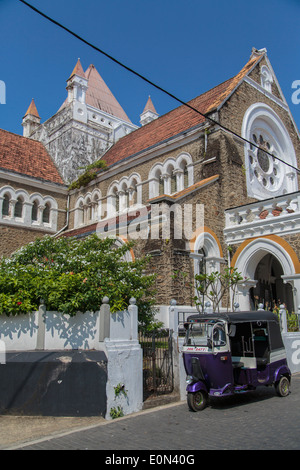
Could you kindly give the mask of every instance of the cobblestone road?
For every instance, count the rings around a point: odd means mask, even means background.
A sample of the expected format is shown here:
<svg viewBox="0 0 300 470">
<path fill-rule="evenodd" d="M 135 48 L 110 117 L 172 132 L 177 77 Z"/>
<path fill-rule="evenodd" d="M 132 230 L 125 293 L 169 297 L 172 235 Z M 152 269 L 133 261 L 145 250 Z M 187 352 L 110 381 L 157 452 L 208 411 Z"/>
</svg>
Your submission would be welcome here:
<svg viewBox="0 0 300 470">
<path fill-rule="evenodd" d="M 272 449 L 281 450 L 300 450 L 300 374 L 293 376 L 291 394 L 285 398 L 281 398 L 276 395 L 273 387 L 266 388 L 262 387 L 251 393 L 222 399 L 214 399 L 208 408 L 201 412 L 195 413 L 189 411 L 185 402 L 170 405 L 150 410 L 95 426 L 88 427 L 75 432 L 70 432 L 54 438 L 36 441 L 19 448 L 31 450 L 95 450 L 128 451 L 136 451 L 140 450 L 171 451 L 190 451 L 219 449 L 234 450 L 247 449 L 268 450 Z"/>
</svg>

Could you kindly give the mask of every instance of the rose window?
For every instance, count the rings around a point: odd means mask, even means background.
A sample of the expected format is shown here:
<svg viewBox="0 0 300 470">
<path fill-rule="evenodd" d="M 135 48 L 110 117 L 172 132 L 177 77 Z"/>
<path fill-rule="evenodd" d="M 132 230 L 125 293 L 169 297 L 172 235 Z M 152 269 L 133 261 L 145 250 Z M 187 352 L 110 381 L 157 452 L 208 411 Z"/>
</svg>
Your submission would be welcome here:
<svg viewBox="0 0 300 470">
<path fill-rule="evenodd" d="M 279 187 L 282 181 L 282 173 L 281 162 L 276 157 L 280 157 L 280 153 L 276 144 L 270 135 L 263 131 L 259 130 L 255 130 L 251 136 L 251 141 L 256 145 L 260 147 L 259 150 L 255 145 L 250 145 L 248 152 L 250 182 L 258 181 L 259 184 L 265 189 L 271 191 L 276 191 Z M 274 155 L 273 158 L 270 154 Z"/>
</svg>

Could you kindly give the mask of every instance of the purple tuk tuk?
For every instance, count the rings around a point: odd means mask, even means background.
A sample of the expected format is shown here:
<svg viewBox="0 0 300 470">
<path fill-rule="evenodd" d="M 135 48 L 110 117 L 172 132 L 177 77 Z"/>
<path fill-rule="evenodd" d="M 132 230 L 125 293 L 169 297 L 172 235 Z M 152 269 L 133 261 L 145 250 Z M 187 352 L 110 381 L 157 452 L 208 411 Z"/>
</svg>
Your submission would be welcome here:
<svg viewBox="0 0 300 470">
<path fill-rule="evenodd" d="M 186 330 L 185 342 L 182 350 L 185 369 L 187 374 L 187 400 L 189 408 L 193 411 L 199 411 L 205 408 L 209 397 L 222 397 L 250 391 L 261 385 L 274 385 L 278 395 L 284 397 L 290 393 L 291 372 L 287 364 L 286 354 L 281 335 L 279 322 L 276 315 L 267 311 L 256 311 L 254 312 L 240 312 L 190 315 L 184 325 Z"/>
</svg>

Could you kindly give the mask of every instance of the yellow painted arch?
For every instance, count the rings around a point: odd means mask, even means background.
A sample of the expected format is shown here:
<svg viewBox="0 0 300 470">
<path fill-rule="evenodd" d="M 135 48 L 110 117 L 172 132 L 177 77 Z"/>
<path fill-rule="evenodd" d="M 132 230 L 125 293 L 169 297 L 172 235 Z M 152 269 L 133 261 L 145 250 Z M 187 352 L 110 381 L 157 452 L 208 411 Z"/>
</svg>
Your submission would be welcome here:
<svg viewBox="0 0 300 470">
<path fill-rule="evenodd" d="M 203 233 L 209 233 L 215 240 L 218 245 L 220 253 L 220 257 L 223 257 L 223 252 L 221 244 L 219 239 L 213 230 L 206 226 L 202 226 L 195 230 L 192 237 L 189 242 L 189 248 L 191 252 L 194 252 L 195 248 L 195 243 L 197 239 L 198 236 Z"/>
<path fill-rule="evenodd" d="M 298 257 L 296 253 L 289 243 L 280 237 L 276 235 L 267 235 L 265 236 L 252 238 L 244 241 L 239 247 L 235 253 L 231 261 L 231 267 L 235 267 L 236 262 L 239 256 L 242 252 L 249 244 L 255 240 L 260 239 L 267 239 L 272 241 L 276 243 L 282 247 L 289 255 L 293 263 L 295 269 L 295 273 L 298 274 L 300 273 L 300 263 Z"/>
</svg>

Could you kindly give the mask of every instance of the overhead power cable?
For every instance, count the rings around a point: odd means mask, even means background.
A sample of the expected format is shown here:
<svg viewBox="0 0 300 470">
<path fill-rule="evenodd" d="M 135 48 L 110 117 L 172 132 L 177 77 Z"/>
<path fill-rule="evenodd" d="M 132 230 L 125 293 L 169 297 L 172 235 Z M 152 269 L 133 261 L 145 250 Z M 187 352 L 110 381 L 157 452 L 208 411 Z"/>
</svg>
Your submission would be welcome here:
<svg viewBox="0 0 300 470">
<path fill-rule="evenodd" d="M 286 165 L 294 170 L 300 174 L 300 170 L 287 162 L 251 141 L 241 136 L 234 131 L 221 124 L 206 114 L 202 113 L 197 109 L 174 95 L 138 72 L 134 70 L 98 47 L 86 40 L 76 33 L 41 11 L 26 1 L 24 0 L 18 0 L 22 3 L 46 19 L 67 32 L 85 44 L 102 54 L 115 63 L 141 79 L 178 102 L 182 105 L 197 113 L 213 124 L 218 126 L 225 131 L 239 139 L 262 151 L 266 154 Z"/>
</svg>

